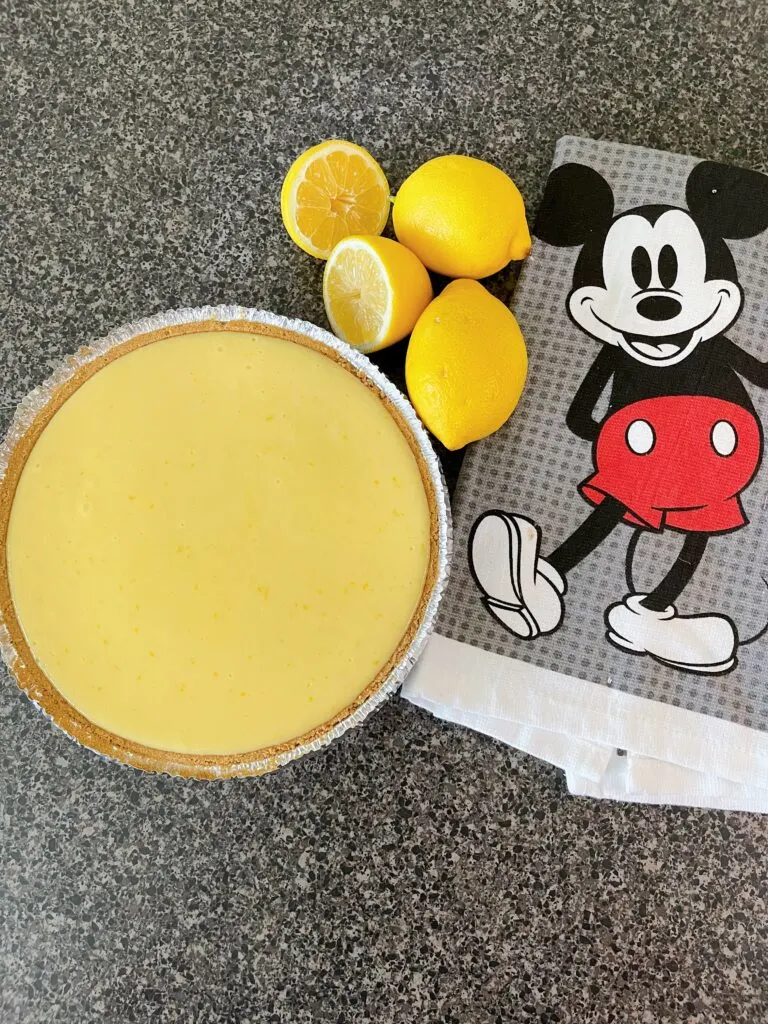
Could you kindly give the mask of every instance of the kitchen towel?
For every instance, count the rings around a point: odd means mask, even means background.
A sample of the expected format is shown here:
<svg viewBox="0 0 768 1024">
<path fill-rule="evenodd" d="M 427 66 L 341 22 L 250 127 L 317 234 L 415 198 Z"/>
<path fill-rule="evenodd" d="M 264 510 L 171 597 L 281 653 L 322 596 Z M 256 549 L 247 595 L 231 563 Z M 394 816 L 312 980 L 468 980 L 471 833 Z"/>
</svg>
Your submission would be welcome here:
<svg viewBox="0 0 768 1024">
<path fill-rule="evenodd" d="M 574 794 L 640 801 L 768 811 L 768 504 L 768 472 L 763 462 L 763 431 L 768 405 L 768 177 L 706 160 L 567 136 L 560 140 L 535 226 L 533 250 L 521 273 L 513 304 L 529 349 L 529 379 L 518 409 L 501 431 L 468 449 L 454 499 L 455 561 L 433 639 L 403 688 L 404 697 L 439 716 L 486 733 L 561 767 Z"/>
</svg>

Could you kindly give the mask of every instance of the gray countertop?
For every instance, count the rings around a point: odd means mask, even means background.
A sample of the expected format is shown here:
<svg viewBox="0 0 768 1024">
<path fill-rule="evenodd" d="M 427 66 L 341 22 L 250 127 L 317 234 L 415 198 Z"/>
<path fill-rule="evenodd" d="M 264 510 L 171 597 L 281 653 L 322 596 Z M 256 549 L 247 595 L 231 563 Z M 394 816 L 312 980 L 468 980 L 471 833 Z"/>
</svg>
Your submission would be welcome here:
<svg viewBox="0 0 768 1024">
<path fill-rule="evenodd" d="M 568 798 L 558 772 L 479 735 L 440 723 L 397 699 L 332 747 L 265 779 L 203 784 L 149 776 L 103 762 L 60 735 L 4 678 L 0 690 L 0 1015 L 1 1024 L 254 1024 L 262 1022 L 675 1022 L 753 1022 L 768 1019 L 767 819 L 743 815 L 595 803 Z M 562 133 L 589 134 L 768 168 L 766 122 L 768 9 L 764 3 L 482 0 L 284 3 L 267 0 L 77 0 L 5 0 L 0 9 L 0 51 L 6 95 L 1 107 L 0 366 L 2 417 L 58 357 L 124 321 L 171 307 L 229 300 L 322 322 L 321 266 L 295 249 L 279 223 L 278 190 L 292 156 L 331 135 L 352 138 L 373 150 L 395 185 L 425 158 L 454 149 L 489 158 L 513 173 L 532 210 L 538 202 L 555 140 Z M 491 286 L 506 298 L 514 282 L 504 273 Z M 396 375 L 403 355 L 393 351 L 382 363 Z"/>
</svg>

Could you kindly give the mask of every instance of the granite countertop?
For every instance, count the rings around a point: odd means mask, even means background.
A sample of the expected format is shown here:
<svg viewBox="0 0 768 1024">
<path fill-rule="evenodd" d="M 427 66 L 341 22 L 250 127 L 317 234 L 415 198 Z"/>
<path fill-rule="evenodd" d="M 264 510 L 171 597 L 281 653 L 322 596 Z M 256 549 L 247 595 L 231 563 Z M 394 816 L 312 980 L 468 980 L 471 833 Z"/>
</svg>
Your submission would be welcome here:
<svg viewBox="0 0 768 1024">
<path fill-rule="evenodd" d="M 0 689 L 0 1015 L 1 1024 L 255 1024 L 263 1022 L 648 1022 L 756 1022 L 768 1018 L 767 819 L 735 814 L 596 803 L 569 798 L 557 771 L 469 731 L 439 723 L 397 698 L 334 746 L 264 779 L 205 784 L 144 775 L 100 761 L 59 734 L 4 677 Z M 121 0 L 5 0 L 0 18 L 4 78 L 0 271 L 2 416 L 65 353 L 127 320 L 175 306 L 235 301 L 323 323 L 320 265 L 296 250 L 282 229 L 276 203 L 281 179 L 293 155 L 326 136 L 351 137 L 377 154 L 395 186 L 425 158 L 454 149 L 489 158 L 510 171 L 535 209 L 558 135 L 588 134 L 768 168 L 765 116 L 768 8 L 758 1 L 470 0 L 294 3 L 290 0 Z M 513 277 L 502 273 L 491 286 L 508 298 Z M 382 362 L 396 376 L 403 354 L 393 351 Z"/>
</svg>

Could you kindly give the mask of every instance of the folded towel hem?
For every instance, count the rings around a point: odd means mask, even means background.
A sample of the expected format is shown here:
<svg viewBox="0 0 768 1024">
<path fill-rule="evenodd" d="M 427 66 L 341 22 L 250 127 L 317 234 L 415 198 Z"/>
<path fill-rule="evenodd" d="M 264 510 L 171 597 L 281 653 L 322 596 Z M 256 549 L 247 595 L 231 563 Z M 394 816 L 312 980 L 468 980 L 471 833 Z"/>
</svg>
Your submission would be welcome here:
<svg viewBox="0 0 768 1024">
<path fill-rule="evenodd" d="M 443 717 L 479 728 L 517 746 L 521 745 L 509 722 L 533 730 L 526 735 L 519 733 L 529 752 L 597 784 L 601 753 L 618 748 L 756 790 L 766 789 L 768 777 L 768 735 L 758 730 L 675 706 L 636 696 L 605 685 L 568 676 L 435 634 L 431 639 L 423 656 L 403 686 L 403 696 Z M 568 740 L 560 749 L 545 733 L 557 734 Z M 589 744 L 602 748 L 596 756 Z M 558 760 L 544 752 L 554 750 Z"/>
</svg>

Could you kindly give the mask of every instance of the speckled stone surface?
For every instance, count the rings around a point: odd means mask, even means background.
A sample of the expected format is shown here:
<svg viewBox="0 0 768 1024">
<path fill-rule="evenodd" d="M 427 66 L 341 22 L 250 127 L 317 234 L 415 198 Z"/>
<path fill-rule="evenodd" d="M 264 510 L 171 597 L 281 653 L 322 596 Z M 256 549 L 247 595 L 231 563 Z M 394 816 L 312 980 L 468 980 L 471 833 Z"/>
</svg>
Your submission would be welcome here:
<svg viewBox="0 0 768 1024">
<path fill-rule="evenodd" d="M 468 731 L 440 724 L 398 699 L 333 747 L 265 779 L 207 785 L 146 776 L 99 761 L 58 734 L 4 678 L 0 690 L 0 1016 L 1 1024 L 198 1024 L 452 1022 L 613 1022 L 730 1024 L 768 1020 L 768 818 L 594 803 L 569 798 L 556 771 Z M 395 186 L 424 158 L 454 149 L 489 158 L 510 170 L 535 208 L 557 136 L 568 132 L 607 137 L 768 168 L 765 116 L 768 10 L 762 2 L 461 0 L 303 3 L 245 0 L 4 2 L 0 7 L 0 52 L 3 69 L 0 246 L 0 402 L 3 416 L 59 356 L 125 320 L 185 303 L 240 302 L 323 323 L 319 265 L 293 248 L 278 220 L 277 190 L 293 154 L 332 134 L 354 138 L 377 154 Z M 397 378 L 403 354 L 393 349 L 381 362 Z M 499 274 L 491 286 L 508 297 L 513 275 Z"/>
</svg>

